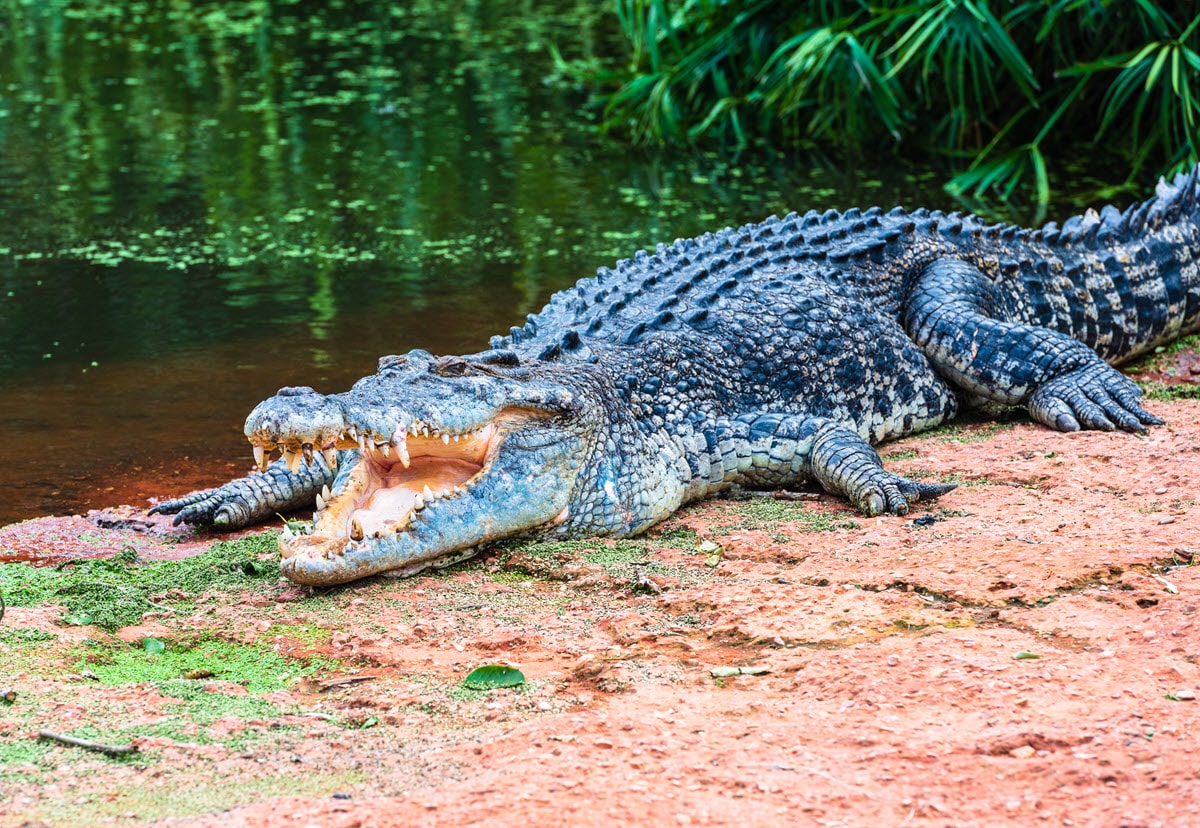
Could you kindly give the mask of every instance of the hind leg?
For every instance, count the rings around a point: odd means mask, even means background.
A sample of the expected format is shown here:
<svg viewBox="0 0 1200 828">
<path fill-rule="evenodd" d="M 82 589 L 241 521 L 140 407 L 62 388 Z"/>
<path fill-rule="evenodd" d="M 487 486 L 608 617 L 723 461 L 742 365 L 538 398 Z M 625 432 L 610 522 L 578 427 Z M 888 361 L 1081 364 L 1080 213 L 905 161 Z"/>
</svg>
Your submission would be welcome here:
<svg viewBox="0 0 1200 828">
<path fill-rule="evenodd" d="M 904 326 L 939 372 L 972 396 L 1004 404 L 1025 406 L 1035 420 L 1060 431 L 1076 431 L 1082 428 L 1139 432 L 1162 421 L 1140 406 L 1141 389 L 1079 341 L 1042 327 L 1003 321 L 992 316 L 995 305 L 992 282 L 980 270 L 960 260 L 941 259 L 925 267 L 905 304 Z"/>
</svg>

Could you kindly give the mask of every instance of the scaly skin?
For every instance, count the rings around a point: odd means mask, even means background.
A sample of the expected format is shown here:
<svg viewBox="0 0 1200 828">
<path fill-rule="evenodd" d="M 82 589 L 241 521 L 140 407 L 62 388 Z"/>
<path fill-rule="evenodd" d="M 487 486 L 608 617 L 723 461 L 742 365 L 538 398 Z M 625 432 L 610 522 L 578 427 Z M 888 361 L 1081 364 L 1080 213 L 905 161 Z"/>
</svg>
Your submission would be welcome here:
<svg viewBox="0 0 1200 828">
<path fill-rule="evenodd" d="M 1049 428 L 1140 431 L 1161 421 L 1140 406 L 1138 388 L 1111 366 L 1200 327 L 1200 223 L 1196 169 L 1123 213 L 1110 207 L 1034 231 L 983 223 L 976 217 L 902 210 L 793 215 L 645 251 L 554 296 L 546 308 L 478 354 L 436 358 L 422 350 L 381 360 L 379 371 L 344 393 L 325 396 L 307 388 L 287 388 L 252 411 L 245 428 L 266 473 L 155 507 L 189 523 L 236 527 L 312 499 L 318 506 L 312 527 L 280 538 L 283 572 L 300 583 L 331 585 L 387 570 L 410 572 L 456 560 L 482 545 L 509 536 L 636 535 L 684 504 L 733 487 L 775 487 L 815 480 L 868 514 L 905 513 L 912 502 L 939 496 L 953 487 L 917 483 L 885 471 L 871 444 L 928 429 L 954 417 L 961 399 L 1021 406 Z M 265 455 L 276 448 L 284 457 L 267 468 Z"/>
</svg>

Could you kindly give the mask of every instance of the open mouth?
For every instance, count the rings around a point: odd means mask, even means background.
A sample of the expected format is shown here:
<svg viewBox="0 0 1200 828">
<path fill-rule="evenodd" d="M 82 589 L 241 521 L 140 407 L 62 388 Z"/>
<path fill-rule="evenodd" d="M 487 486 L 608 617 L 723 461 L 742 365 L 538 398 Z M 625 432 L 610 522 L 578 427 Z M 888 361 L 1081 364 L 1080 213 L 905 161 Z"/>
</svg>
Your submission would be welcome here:
<svg viewBox="0 0 1200 828">
<path fill-rule="evenodd" d="M 409 426 L 402 424 L 384 441 L 350 430 L 325 441 L 321 449 L 328 460 L 338 448 L 359 449 L 361 461 L 337 482 L 335 493 L 326 488 L 317 498 L 312 526 L 288 525 L 279 539 L 283 558 L 298 554 L 343 554 L 347 544 L 411 529 L 420 514 L 440 500 L 462 496 L 484 475 L 509 430 L 528 416 L 504 414 L 474 430 L 454 434 L 419 421 Z M 310 456 L 314 446 L 308 442 L 301 447 L 281 447 L 290 466 L 296 466 L 301 455 Z M 265 463 L 271 446 L 255 446 L 255 454 Z"/>
</svg>

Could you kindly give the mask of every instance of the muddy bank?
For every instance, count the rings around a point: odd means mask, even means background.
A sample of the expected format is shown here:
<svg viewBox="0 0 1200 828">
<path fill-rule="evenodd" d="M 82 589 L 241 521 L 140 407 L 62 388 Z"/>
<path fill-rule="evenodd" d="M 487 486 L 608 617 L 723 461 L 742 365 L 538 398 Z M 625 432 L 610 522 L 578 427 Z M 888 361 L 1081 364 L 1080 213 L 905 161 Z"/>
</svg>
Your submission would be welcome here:
<svg viewBox="0 0 1200 828">
<path fill-rule="evenodd" d="M 0 823 L 112 824 L 333 826 L 631 824 L 1188 825 L 1200 798 L 1200 511 L 1200 400 L 1149 403 L 1170 424 L 1146 434 L 1056 434 L 1020 421 L 968 425 L 883 447 L 890 468 L 961 484 L 953 493 L 910 516 L 865 519 L 823 494 L 796 503 L 769 498 L 709 503 L 685 510 L 643 540 L 498 548 L 446 572 L 399 582 L 380 578 L 321 592 L 247 575 L 196 595 L 163 591 L 138 623 L 112 630 L 63 623 L 63 607 L 12 606 L 0 626 L 0 651 L 16 701 L 0 706 Z M 4 530 L 56 548 L 88 533 L 93 551 L 133 545 L 146 557 L 201 548 L 208 539 L 170 529 L 129 509 L 113 513 L 128 524 L 101 528 L 95 515 L 36 536 L 38 522 Z M 140 747 L 132 758 L 114 759 L 33 740 L 42 727 Z M 481 692 L 463 688 L 464 676 L 484 662 L 518 666 L 528 681 L 520 688 Z"/>
</svg>

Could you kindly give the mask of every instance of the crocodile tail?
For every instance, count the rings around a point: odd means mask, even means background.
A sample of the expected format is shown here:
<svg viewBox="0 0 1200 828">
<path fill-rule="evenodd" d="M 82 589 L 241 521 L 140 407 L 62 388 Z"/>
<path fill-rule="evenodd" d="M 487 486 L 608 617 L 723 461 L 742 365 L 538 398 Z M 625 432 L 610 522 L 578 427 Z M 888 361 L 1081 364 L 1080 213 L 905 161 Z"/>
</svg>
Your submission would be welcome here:
<svg viewBox="0 0 1200 828">
<path fill-rule="evenodd" d="M 1179 336 L 1200 330 L 1200 163 L 1171 181 L 1159 180 L 1154 197 L 1121 211 L 1112 206 L 1071 217 L 1059 228 L 1053 222 L 1024 236 L 1038 254 L 1030 267 L 1023 268 L 1020 277 L 1024 320 L 1058 330 L 1086 343 L 1112 364 L 1124 362 Z"/>
</svg>

